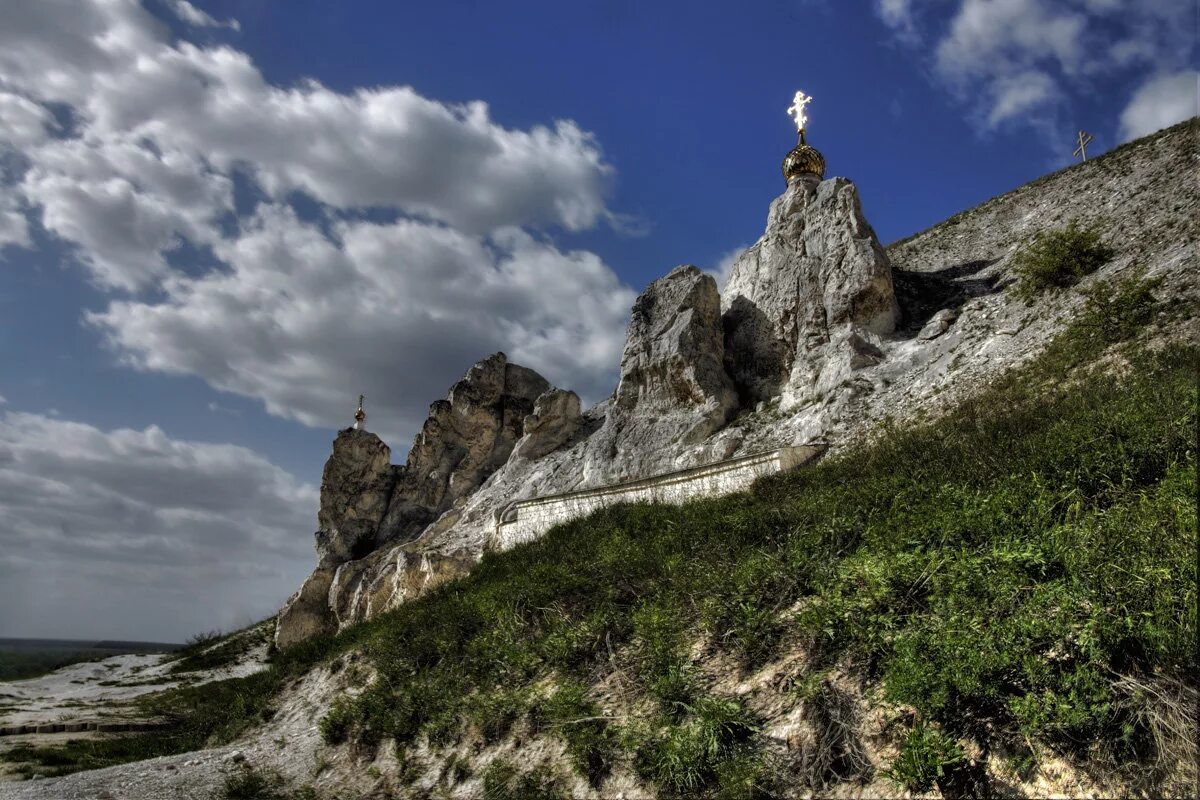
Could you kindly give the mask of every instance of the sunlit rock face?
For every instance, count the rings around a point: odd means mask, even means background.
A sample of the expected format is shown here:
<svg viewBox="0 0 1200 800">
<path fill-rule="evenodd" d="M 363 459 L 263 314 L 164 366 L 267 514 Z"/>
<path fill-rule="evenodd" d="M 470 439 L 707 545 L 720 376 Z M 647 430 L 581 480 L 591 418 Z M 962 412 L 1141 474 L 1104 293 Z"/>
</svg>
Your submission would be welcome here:
<svg viewBox="0 0 1200 800">
<path fill-rule="evenodd" d="M 375 433 L 351 428 L 339 432 L 333 444 L 333 451 L 325 465 L 322 478 L 316 547 L 322 566 L 335 566 L 373 548 L 380 523 L 388 507 L 396 482 L 396 471 L 390 462 L 390 449 Z"/>
<path fill-rule="evenodd" d="M 737 405 L 737 392 L 724 366 L 724 345 L 720 313 L 720 297 L 714 278 L 693 266 L 680 266 L 648 287 L 635 301 L 623 351 L 619 382 L 603 427 L 596 435 L 598 442 L 592 457 L 630 463 L 622 477 L 638 477 L 638 452 L 648 454 L 660 448 L 694 444 L 721 428 Z"/>
<path fill-rule="evenodd" d="M 507 461 L 514 447 L 524 434 L 524 421 L 533 411 L 538 398 L 553 387 L 534 370 L 508 362 L 504 353 L 496 353 L 472 366 L 463 378 L 453 385 L 444 400 L 434 401 L 422 430 L 416 437 L 398 481 L 394 496 L 380 527 L 379 543 L 408 541 L 420 533 L 423 528 L 472 492 L 490 475 Z"/>
<path fill-rule="evenodd" d="M 838 361 L 838 368 L 853 369 L 851 362 L 862 363 L 865 341 L 893 330 L 898 318 L 890 261 L 863 215 L 856 187 L 843 177 L 820 181 L 794 181 L 783 195 L 772 203 L 764 236 L 735 261 L 723 297 L 726 366 L 747 404 L 783 396 L 787 405 L 801 404 L 819 391 L 828 358 Z"/>
<path fill-rule="evenodd" d="M 509 363 L 504 353 L 497 353 L 475 364 L 450 390 L 446 398 L 432 403 L 429 416 L 414 442 L 404 467 L 390 465 L 390 448 L 371 432 L 349 429 L 339 432 L 324 470 L 317 533 L 318 567 L 280 612 L 275 641 L 281 647 L 337 627 L 341 617 L 368 609 L 370 595 L 405 596 L 418 582 L 422 588 L 433 579 L 405 577 L 403 564 L 416 564 L 435 578 L 454 570 L 418 557 L 382 565 L 388 575 L 402 574 L 389 582 L 374 572 L 383 560 L 379 554 L 385 545 L 410 542 L 472 493 L 507 460 L 524 433 L 524 420 L 534 411 L 536 400 L 553 387 L 534 370 Z"/>
<path fill-rule="evenodd" d="M 561 389 L 551 389 L 538 397 L 532 413 L 524 419 L 524 436 L 517 444 L 514 451 L 517 456 L 527 459 L 538 459 L 564 445 L 582 426 L 581 400 L 575 392 Z"/>
</svg>

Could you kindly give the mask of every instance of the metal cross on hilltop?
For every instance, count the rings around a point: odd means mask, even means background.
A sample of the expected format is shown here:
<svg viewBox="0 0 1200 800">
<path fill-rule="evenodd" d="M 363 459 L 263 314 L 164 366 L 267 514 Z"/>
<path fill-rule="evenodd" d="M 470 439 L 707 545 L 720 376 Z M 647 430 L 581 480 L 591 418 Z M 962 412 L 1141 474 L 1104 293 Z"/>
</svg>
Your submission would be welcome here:
<svg viewBox="0 0 1200 800">
<path fill-rule="evenodd" d="M 1082 161 L 1086 162 L 1087 158 L 1086 151 L 1086 145 L 1094 140 L 1093 136 L 1085 131 L 1081 130 L 1078 133 L 1078 147 L 1074 150 L 1073 155 L 1081 157 Z"/>
</svg>

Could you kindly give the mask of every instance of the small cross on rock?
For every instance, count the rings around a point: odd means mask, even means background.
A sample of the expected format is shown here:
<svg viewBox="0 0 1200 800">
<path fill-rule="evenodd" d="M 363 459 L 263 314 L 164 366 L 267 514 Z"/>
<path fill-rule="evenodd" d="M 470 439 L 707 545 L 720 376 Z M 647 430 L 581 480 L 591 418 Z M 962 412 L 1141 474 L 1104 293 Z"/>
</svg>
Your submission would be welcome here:
<svg viewBox="0 0 1200 800">
<path fill-rule="evenodd" d="M 1086 162 L 1087 158 L 1086 149 L 1086 145 L 1093 141 L 1094 137 L 1085 131 L 1081 130 L 1077 134 L 1078 147 L 1074 150 L 1073 155 L 1081 157 L 1082 161 Z"/>
</svg>

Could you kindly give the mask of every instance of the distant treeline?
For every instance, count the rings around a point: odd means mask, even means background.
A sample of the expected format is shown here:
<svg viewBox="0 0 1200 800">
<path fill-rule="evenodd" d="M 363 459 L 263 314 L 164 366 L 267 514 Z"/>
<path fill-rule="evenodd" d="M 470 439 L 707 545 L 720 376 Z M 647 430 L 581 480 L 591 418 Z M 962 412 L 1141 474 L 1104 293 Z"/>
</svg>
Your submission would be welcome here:
<svg viewBox="0 0 1200 800">
<path fill-rule="evenodd" d="M 180 648 L 179 644 L 106 640 L 96 642 L 73 640 L 0 638 L 0 681 L 19 680 L 38 676 L 71 664 L 95 660 L 128 653 L 146 653 L 175 651 Z"/>
</svg>

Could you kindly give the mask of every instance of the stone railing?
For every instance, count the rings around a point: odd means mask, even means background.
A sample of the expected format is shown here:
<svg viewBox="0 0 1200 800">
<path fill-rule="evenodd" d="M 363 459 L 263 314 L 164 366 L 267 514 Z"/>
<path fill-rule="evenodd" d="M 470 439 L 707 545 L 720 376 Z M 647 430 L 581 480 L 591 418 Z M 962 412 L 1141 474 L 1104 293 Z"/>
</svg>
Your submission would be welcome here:
<svg viewBox="0 0 1200 800">
<path fill-rule="evenodd" d="M 803 445 L 759 453 L 611 485 L 511 502 L 495 513 L 495 526 L 487 545 L 488 550 L 500 551 L 539 537 L 554 525 L 584 516 L 604 507 L 620 503 L 652 503 L 677 504 L 698 498 L 722 495 L 746 489 L 759 477 L 794 469 L 815 459 L 825 448 L 821 445 Z"/>
</svg>

